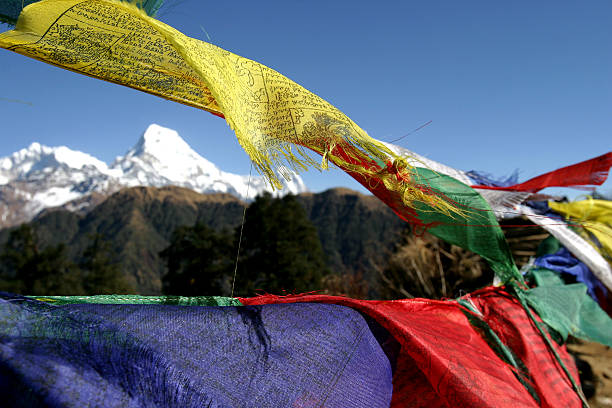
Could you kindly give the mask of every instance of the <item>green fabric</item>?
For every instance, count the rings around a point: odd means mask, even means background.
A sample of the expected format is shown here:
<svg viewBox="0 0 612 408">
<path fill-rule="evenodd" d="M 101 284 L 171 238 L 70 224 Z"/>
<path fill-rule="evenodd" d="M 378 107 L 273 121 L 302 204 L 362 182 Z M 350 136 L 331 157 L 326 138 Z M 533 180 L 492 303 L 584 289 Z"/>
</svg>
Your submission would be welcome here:
<svg viewBox="0 0 612 408">
<path fill-rule="evenodd" d="M 216 296 L 203 296 L 193 297 L 171 296 L 151 296 L 129 295 L 98 295 L 94 296 L 28 296 L 29 298 L 57 305 L 86 303 L 101 304 L 141 304 L 191 306 L 242 306 L 241 302 L 235 298 Z"/>
<path fill-rule="evenodd" d="M 561 245 L 558 239 L 551 235 L 542 241 L 537 248 L 536 257 L 539 257 L 556 253 L 561 247 Z"/>
<path fill-rule="evenodd" d="M 142 9 L 150 16 L 154 17 L 165 0 L 122 0 L 129 2 L 134 3 Z"/>
<path fill-rule="evenodd" d="M 426 168 L 415 168 L 416 182 L 428 186 L 445 197 L 465 211 L 465 216 L 445 215 L 423 203 L 416 203 L 416 210 L 420 219 L 425 223 L 433 223 L 427 230 L 432 234 L 450 243 L 472 251 L 485 259 L 503 283 L 515 279 L 519 281 L 523 280 L 513 260 L 508 244 L 495 216 L 489 205 L 476 190 L 451 177 L 440 174 Z"/>
<path fill-rule="evenodd" d="M 546 286 L 565 285 L 565 283 L 562 279 L 559 274 L 553 271 L 543 268 L 533 268 L 528 273 L 529 280 L 535 283 L 538 287 L 542 286 Z"/>
<path fill-rule="evenodd" d="M 544 269 L 535 269 L 530 272 L 539 286 L 522 292 L 522 295 L 527 302 L 538 314 L 543 321 L 566 340 L 569 335 L 589 341 L 594 341 L 612 347 L 612 320 L 587 293 L 587 287 L 581 283 L 564 285 L 560 279 L 555 279 L 551 276 L 554 272 Z"/>
</svg>

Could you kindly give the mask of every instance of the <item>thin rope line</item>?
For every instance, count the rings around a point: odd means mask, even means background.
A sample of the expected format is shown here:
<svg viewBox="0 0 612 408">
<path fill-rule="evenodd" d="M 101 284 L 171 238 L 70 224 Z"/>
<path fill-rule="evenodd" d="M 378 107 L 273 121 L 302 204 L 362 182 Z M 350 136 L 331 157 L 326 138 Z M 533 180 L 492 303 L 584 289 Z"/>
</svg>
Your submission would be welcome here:
<svg viewBox="0 0 612 408">
<path fill-rule="evenodd" d="M 232 283 L 231 297 L 233 298 L 234 292 L 235 283 L 237 271 L 239 257 L 241 246 L 241 242 L 243 234 L 243 230 L 245 221 L 247 206 L 249 205 L 245 205 L 243 212 L 241 227 L 239 236 L 239 240 L 236 257 L 234 273 Z M 247 187 L 246 198 L 248 201 L 251 178 L 252 170 L 252 166 L 253 162 L 251 160 L 251 164 L 249 173 L 249 177 Z"/>
<path fill-rule="evenodd" d="M 422 125 L 410 132 L 402 136 L 387 143 L 395 143 L 406 137 L 411 135 L 425 127 L 432 123 L 432 120 L 431 120 L 426 123 Z"/>
</svg>

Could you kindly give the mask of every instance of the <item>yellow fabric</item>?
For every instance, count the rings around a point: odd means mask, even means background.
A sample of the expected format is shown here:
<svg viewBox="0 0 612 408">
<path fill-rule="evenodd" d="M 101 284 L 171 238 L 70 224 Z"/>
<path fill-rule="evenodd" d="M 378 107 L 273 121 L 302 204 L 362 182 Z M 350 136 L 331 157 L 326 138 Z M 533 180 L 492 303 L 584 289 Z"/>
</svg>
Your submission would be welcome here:
<svg viewBox="0 0 612 408">
<path fill-rule="evenodd" d="M 586 231 L 585 237 L 589 239 L 600 252 L 610 263 L 612 260 L 612 201 L 590 199 L 567 203 L 549 202 L 550 208 L 554 211 L 561 214 L 582 225 Z M 593 241 L 592 237 L 596 238 Z"/>
<path fill-rule="evenodd" d="M 297 172 L 312 167 L 326 170 L 329 160 L 366 185 L 383 185 L 411 208 L 414 200 L 425 202 L 446 213 L 462 212 L 420 183 L 412 179 L 411 167 L 379 141 L 370 137 L 343 113 L 324 100 L 266 66 L 226 51 L 211 44 L 185 36 L 176 30 L 148 16 L 134 6 L 113 0 L 44 0 L 25 7 L 14 30 L 0 34 L 0 46 L 63 68 L 151 93 L 161 97 L 223 115 L 259 171 L 265 175 L 273 186 L 281 187 L 275 169 L 288 178 L 285 163 Z M 322 162 L 310 156 L 304 146 L 324 156 Z"/>
</svg>

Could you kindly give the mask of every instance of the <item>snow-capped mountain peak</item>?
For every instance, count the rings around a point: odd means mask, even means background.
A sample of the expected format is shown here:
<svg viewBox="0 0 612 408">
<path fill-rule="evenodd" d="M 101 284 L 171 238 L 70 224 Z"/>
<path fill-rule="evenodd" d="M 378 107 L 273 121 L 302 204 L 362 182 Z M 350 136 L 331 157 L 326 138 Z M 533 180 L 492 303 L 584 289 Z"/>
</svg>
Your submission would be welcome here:
<svg viewBox="0 0 612 408">
<path fill-rule="evenodd" d="M 179 185 L 198 190 L 198 186 L 206 184 L 207 179 L 219 177 L 221 172 L 215 165 L 198 154 L 174 130 L 151 124 L 134 147 L 127 152 L 125 156 L 118 158 L 113 164 L 112 168 L 122 171 L 121 179 L 123 184 L 131 186 L 140 185 L 160 186 L 171 184 Z"/>
<path fill-rule="evenodd" d="M 143 134 L 137 143 L 125 156 L 141 156 L 146 155 L 157 159 L 166 163 L 167 167 L 173 167 L 179 164 L 179 161 L 186 159 L 190 161 L 194 160 L 207 163 L 214 168 L 214 165 L 195 152 L 179 135 L 176 131 L 152 123 Z"/>
<path fill-rule="evenodd" d="M 272 189 L 261 176 L 251 177 L 224 172 L 196 152 L 173 130 L 152 123 L 135 145 L 123 156 L 118 157 L 110 167 L 105 163 L 86 153 L 72 150 L 65 146 L 49 147 L 36 143 L 9 156 L 0 159 L 0 226 L 8 226 L 29 220 L 44 208 L 62 205 L 72 200 L 79 199 L 94 192 L 105 196 L 123 187 L 140 186 L 150 186 L 157 187 L 173 185 L 189 188 L 201 193 L 222 192 L 232 194 L 244 200 L 251 200 L 258 194 Z M 294 175 L 291 181 L 284 182 L 285 189 L 273 193 L 279 195 L 290 193 L 296 194 L 307 190 L 299 175 Z"/>
<path fill-rule="evenodd" d="M 88 154 L 81 152 L 72 150 L 64 146 L 54 147 L 48 147 L 35 142 L 28 147 L 20 150 L 11 155 L 0 159 L 0 185 L 16 180 L 22 180 L 34 177 L 39 173 L 51 173 L 58 168 L 79 170 L 89 167 L 106 174 L 109 171 L 108 166 L 103 162 Z"/>
<path fill-rule="evenodd" d="M 62 163 L 73 169 L 80 169 L 87 166 L 92 166 L 103 172 L 108 170 L 107 164 L 86 153 L 72 150 L 64 146 L 55 148 L 53 154 L 58 163 Z"/>
</svg>

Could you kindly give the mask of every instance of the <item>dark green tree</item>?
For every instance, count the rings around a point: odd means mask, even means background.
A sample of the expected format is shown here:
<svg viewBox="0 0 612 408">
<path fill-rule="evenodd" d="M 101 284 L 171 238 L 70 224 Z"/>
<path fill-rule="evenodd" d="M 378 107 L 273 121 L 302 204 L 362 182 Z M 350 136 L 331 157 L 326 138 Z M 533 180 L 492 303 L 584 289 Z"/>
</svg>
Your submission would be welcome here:
<svg viewBox="0 0 612 408">
<path fill-rule="evenodd" d="M 32 271 L 27 271 L 24 269 L 29 268 L 30 261 L 38 251 L 36 244 L 36 239 L 32 229 L 28 224 L 24 224 L 10 232 L 8 241 L 6 242 L 0 255 L 0 290 L 17 293 L 25 293 L 29 285 L 26 285 L 25 281 L 31 280 L 32 276 L 28 277 L 27 275 L 33 275 Z"/>
<path fill-rule="evenodd" d="M 235 294 L 250 296 L 258 289 L 271 293 L 292 292 L 301 292 L 320 289 L 321 277 L 328 273 L 323 251 L 316 229 L 308 218 L 304 209 L 293 195 L 287 195 L 282 198 L 273 198 L 269 193 L 257 197 L 247 210 L 242 239 L 236 282 Z M 240 227 L 237 227 L 235 235 L 238 240 L 240 234 Z"/>
<path fill-rule="evenodd" d="M 77 266 L 69 260 L 67 253 L 66 246 L 62 244 L 41 249 L 39 241 L 34 230 L 26 223 L 11 232 L 0 256 L 1 268 L 1 274 L 8 290 L 26 294 L 55 295 L 65 295 L 82 294 L 81 273 Z"/>
<path fill-rule="evenodd" d="M 94 234 L 90 236 L 91 242 L 89 246 L 85 249 L 80 259 L 79 266 L 83 275 L 83 286 L 86 294 L 94 295 L 101 294 L 120 294 L 131 293 L 134 291 L 117 264 L 111 261 L 112 250 L 109 242 L 103 239 L 102 234 Z"/>
<path fill-rule="evenodd" d="M 229 296 L 231 292 L 232 255 L 233 249 L 231 234 L 216 231 L 203 224 L 199 223 L 192 227 L 185 226 L 177 228 L 174 232 L 169 246 L 161 252 L 160 256 L 166 264 L 168 271 L 162 280 L 164 293 L 171 295 L 199 296 L 208 295 L 224 295 Z"/>
<path fill-rule="evenodd" d="M 236 227 L 233 235 L 216 231 L 202 224 L 191 227 L 180 227 L 175 230 L 169 246 L 159 254 L 165 262 L 168 271 L 163 280 L 164 293 L 174 295 L 231 295 L 238 241 L 241 247 L 236 277 L 234 295 L 251 296 L 258 289 L 271 293 L 298 292 L 320 289 L 321 278 L 327 273 L 324 255 L 316 229 L 307 217 L 303 208 L 292 194 L 281 198 L 273 198 L 269 193 L 256 198 L 253 204 L 247 209 L 246 218 L 240 242 L 241 226 Z"/>
</svg>

